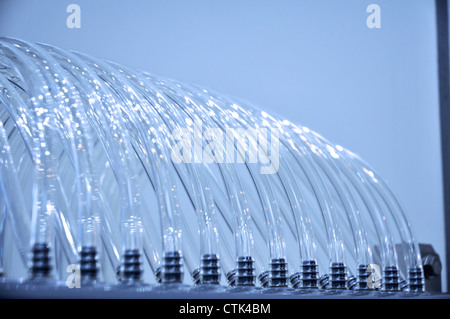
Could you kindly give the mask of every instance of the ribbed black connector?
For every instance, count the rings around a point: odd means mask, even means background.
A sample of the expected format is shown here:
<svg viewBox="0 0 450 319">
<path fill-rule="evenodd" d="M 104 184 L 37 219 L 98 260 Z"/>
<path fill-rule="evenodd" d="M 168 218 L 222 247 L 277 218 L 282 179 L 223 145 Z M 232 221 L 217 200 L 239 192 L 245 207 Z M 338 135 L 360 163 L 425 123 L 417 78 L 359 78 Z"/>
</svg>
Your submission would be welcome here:
<svg viewBox="0 0 450 319">
<path fill-rule="evenodd" d="M 273 259 L 272 259 L 269 265 L 270 265 L 269 276 L 269 286 L 272 287 L 286 287 L 288 286 L 287 282 L 288 280 L 287 276 L 288 270 L 286 260 L 283 258 L 275 258 Z"/>
<path fill-rule="evenodd" d="M 292 288 L 297 289 L 297 288 L 301 288 L 301 272 L 297 272 L 293 274 L 289 277 L 289 282 Z"/>
<path fill-rule="evenodd" d="M 221 274 L 220 269 L 220 261 L 217 255 L 213 254 L 204 254 L 201 258 L 200 275 L 199 273 L 200 279 L 200 284 L 220 284 L 220 278 Z"/>
<path fill-rule="evenodd" d="M 265 288 L 269 287 L 269 282 L 270 272 L 266 270 L 258 275 L 258 282 L 259 282 L 261 287 Z"/>
<path fill-rule="evenodd" d="M 35 243 L 32 248 L 31 265 L 30 269 L 31 273 L 31 279 L 42 278 L 50 278 L 52 268 L 51 264 L 50 245 L 46 243 Z"/>
<path fill-rule="evenodd" d="M 124 251 L 123 261 L 120 270 L 119 280 L 123 283 L 127 284 L 131 284 L 136 283 L 141 281 L 143 271 L 142 262 L 141 252 L 137 249 L 129 249 Z"/>
<path fill-rule="evenodd" d="M 342 262 L 333 262 L 330 267 L 330 289 L 347 289 L 347 273 L 345 264 Z"/>
<path fill-rule="evenodd" d="M 411 292 L 424 292 L 423 274 L 422 269 L 423 268 L 417 267 L 413 267 L 408 269 L 408 291 Z"/>
<path fill-rule="evenodd" d="M 171 252 L 164 252 L 161 273 L 161 283 L 182 283 L 184 274 L 183 269 L 183 263 L 182 254 L 178 251 Z"/>
<path fill-rule="evenodd" d="M 357 277 L 355 276 L 349 276 L 347 280 L 347 289 L 351 290 L 355 290 L 357 286 Z"/>
<path fill-rule="evenodd" d="M 191 277 L 194 284 L 195 285 L 199 285 L 200 283 L 200 268 L 197 268 L 193 270 Z"/>
<path fill-rule="evenodd" d="M 98 265 L 98 255 L 96 247 L 82 247 L 80 253 L 80 267 L 81 283 L 87 283 L 92 282 L 97 280 L 99 270 Z"/>
<path fill-rule="evenodd" d="M 362 264 L 358 266 L 357 273 L 357 281 L 355 289 L 358 290 L 362 291 L 365 290 L 369 290 L 368 282 L 370 274 L 369 275 L 368 269 L 369 265 Z"/>
<path fill-rule="evenodd" d="M 319 288 L 322 289 L 328 289 L 330 281 L 330 276 L 327 274 L 323 274 L 325 275 L 320 276 L 318 283 Z"/>
<path fill-rule="evenodd" d="M 307 260 L 302 262 L 301 269 L 301 284 L 300 288 L 307 289 L 317 289 L 318 287 L 318 281 L 319 277 L 318 272 L 318 266 L 315 260 Z"/>
<path fill-rule="evenodd" d="M 235 287 L 236 285 L 236 269 L 233 269 L 228 272 L 227 272 L 226 276 L 226 280 L 229 286 L 231 287 Z"/>
<path fill-rule="evenodd" d="M 400 291 L 399 278 L 398 270 L 396 266 L 386 266 L 383 271 L 383 279 L 382 281 L 383 291 L 391 292 L 395 292 Z"/>
<path fill-rule="evenodd" d="M 155 279 L 158 284 L 161 284 L 162 282 L 162 269 L 163 268 L 159 267 L 155 270 Z"/>
<path fill-rule="evenodd" d="M 255 284 L 256 278 L 253 258 L 250 256 L 239 256 L 236 262 L 237 266 L 235 270 L 236 271 L 235 276 L 235 286 L 254 286 Z"/>
<path fill-rule="evenodd" d="M 399 282 L 399 287 L 400 291 L 408 291 L 408 284 L 407 280 L 402 278 L 403 277 L 400 277 Z"/>
</svg>

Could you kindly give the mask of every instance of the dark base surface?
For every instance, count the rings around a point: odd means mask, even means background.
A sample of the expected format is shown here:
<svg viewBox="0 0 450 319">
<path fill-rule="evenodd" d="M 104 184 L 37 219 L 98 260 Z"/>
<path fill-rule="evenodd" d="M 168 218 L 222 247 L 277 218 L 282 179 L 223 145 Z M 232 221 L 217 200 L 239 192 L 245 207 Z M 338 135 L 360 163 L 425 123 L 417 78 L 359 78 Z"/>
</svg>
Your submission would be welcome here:
<svg viewBox="0 0 450 319">
<path fill-rule="evenodd" d="M 74 288 L 68 289 L 64 282 L 44 281 L 33 283 L 29 282 L 3 281 L 0 285 L 0 299 L 7 299 L 450 299 L 450 294 L 422 293 L 413 293 L 403 292 L 391 293 L 375 291 L 367 292 L 362 292 L 343 290 L 306 290 L 287 288 L 270 288 L 238 287 L 232 288 L 214 285 L 196 286 L 190 286 L 179 284 L 170 284 L 157 286 L 149 285 L 132 286 L 103 284 L 99 283 L 88 287 Z"/>
</svg>

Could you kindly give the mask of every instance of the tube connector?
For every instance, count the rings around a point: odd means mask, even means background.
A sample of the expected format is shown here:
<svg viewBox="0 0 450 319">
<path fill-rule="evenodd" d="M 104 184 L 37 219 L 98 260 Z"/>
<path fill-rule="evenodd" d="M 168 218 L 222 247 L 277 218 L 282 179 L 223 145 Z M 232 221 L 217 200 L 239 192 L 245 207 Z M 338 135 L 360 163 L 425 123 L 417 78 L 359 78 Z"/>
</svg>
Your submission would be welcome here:
<svg viewBox="0 0 450 319">
<path fill-rule="evenodd" d="M 347 280 L 347 289 L 351 290 L 355 290 L 356 287 L 357 289 L 357 277 L 355 276 L 349 276 Z"/>
<path fill-rule="evenodd" d="M 178 251 L 172 251 L 170 252 L 165 252 L 163 256 L 163 261 L 161 271 L 161 283 L 182 283 L 184 274 L 183 269 L 183 263 L 182 254 Z"/>
<path fill-rule="evenodd" d="M 226 276 L 226 280 L 227 282 L 230 287 L 235 287 L 236 285 L 236 269 L 233 269 L 228 272 L 227 272 Z"/>
<path fill-rule="evenodd" d="M 330 276 L 327 274 L 323 274 L 319 279 L 318 285 L 320 289 L 328 289 L 328 288 L 330 281 Z"/>
<path fill-rule="evenodd" d="M 220 261 L 217 255 L 213 254 L 204 254 L 201 258 L 201 263 L 199 275 L 200 279 L 200 284 L 220 284 L 220 275 L 221 277 L 220 269 Z"/>
<path fill-rule="evenodd" d="M 301 269 L 301 287 L 299 288 L 308 289 L 317 289 L 318 287 L 318 266 L 315 260 L 307 260 L 302 262 Z"/>
<path fill-rule="evenodd" d="M 361 291 L 365 290 L 369 290 L 369 288 L 368 284 L 369 276 L 370 275 L 368 271 L 370 265 L 360 264 L 357 269 L 357 278 L 356 285 L 355 289 Z"/>
<path fill-rule="evenodd" d="M 403 292 L 404 291 L 408 291 L 408 284 L 407 280 L 402 278 L 403 277 L 400 277 L 399 282 L 399 290 Z"/>
<path fill-rule="evenodd" d="M 237 259 L 237 266 L 235 276 L 236 286 L 254 286 L 256 278 L 253 258 L 250 256 L 239 256 Z"/>
<path fill-rule="evenodd" d="M 330 289 L 347 289 L 347 272 L 345 264 L 342 262 L 333 262 L 330 267 Z"/>
<path fill-rule="evenodd" d="M 400 287 L 399 276 L 397 266 L 386 266 L 383 271 L 383 279 L 382 281 L 383 291 L 392 292 L 396 292 L 400 291 Z"/>
<path fill-rule="evenodd" d="M 269 287 L 269 279 L 270 273 L 267 269 L 266 271 L 264 271 L 258 275 L 258 282 L 260 283 L 261 287 L 265 288 Z"/>
<path fill-rule="evenodd" d="M 51 251 L 49 243 L 35 243 L 32 248 L 31 264 L 30 268 L 31 272 L 31 279 L 46 278 L 50 278 L 52 269 L 51 260 Z"/>
<path fill-rule="evenodd" d="M 141 252 L 137 249 L 127 249 L 124 253 L 123 262 L 120 268 L 119 279 L 122 283 L 127 284 L 131 284 L 141 282 L 142 273 L 143 273 L 142 261 Z"/>
<path fill-rule="evenodd" d="M 408 291 L 411 292 L 424 292 L 423 272 L 421 267 L 412 267 L 408 269 Z"/>
<path fill-rule="evenodd" d="M 154 275 L 155 277 L 156 282 L 159 284 L 163 283 L 162 282 L 162 268 L 160 267 L 158 267 L 155 271 Z"/>
<path fill-rule="evenodd" d="M 229 271 L 226 275 L 226 279 L 230 287 L 239 286 L 255 286 L 256 277 L 253 258 L 250 256 L 239 256 L 236 261 L 237 267 Z"/>
<path fill-rule="evenodd" d="M 269 276 L 269 286 L 272 287 L 287 287 L 287 281 L 288 281 L 287 277 L 288 267 L 287 269 L 287 264 L 284 258 L 275 258 L 273 259 L 272 259 L 269 265 L 270 265 Z"/>
<path fill-rule="evenodd" d="M 79 260 L 80 267 L 81 283 L 87 283 L 92 282 L 97 280 L 99 270 L 98 263 L 98 255 L 96 247 L 86 247 L 81 247 L 80 254 L 80 262 Z"/>
<path fill-rule="evenodd" d="M 197 269 L 194 269 L 191 275 L 192 280 L 194 284 L 195 285 L 199 285 L 200 283 L 200 268 L 195 268 Z"/>
<path fill-rule="evenodd" d="M 301 272 L 297 272 L 293 274 L 289 277 L 289 282 L 292 288 L 297 289 L 297 288 L 301 288 Z"/>
</svg>

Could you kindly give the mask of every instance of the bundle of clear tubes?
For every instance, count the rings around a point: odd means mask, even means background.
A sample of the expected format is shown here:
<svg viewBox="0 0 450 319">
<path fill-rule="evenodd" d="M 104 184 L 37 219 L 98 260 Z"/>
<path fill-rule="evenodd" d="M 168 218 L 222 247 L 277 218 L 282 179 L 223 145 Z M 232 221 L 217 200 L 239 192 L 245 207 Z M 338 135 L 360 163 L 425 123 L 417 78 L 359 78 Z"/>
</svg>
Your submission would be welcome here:
<svg viewBox="0 0 450 319">
<path fill-rule="evenodd" d="M 396 197 L 380 176 L 358 156 L 339 145 L 333 144 L 310 129 L 264 111 L 246 102 L 191 84 L 187 84 L 79 53 L 66 51 L 46 44 L 36 44 L 8 38 L 0 38 L 0 263 L 2 279 L 35 286 L 66 286 L 68 274 L 79 274 L 80 289 L 92 287 L 147 291 L 162 289 L 228 291 L 272 292 L 286 294 L 300 291 L 319 294 L 329 291 L 343 291 L 347 293 L 424 292 L 421 256 L 410 226 Z"/>
</svg>

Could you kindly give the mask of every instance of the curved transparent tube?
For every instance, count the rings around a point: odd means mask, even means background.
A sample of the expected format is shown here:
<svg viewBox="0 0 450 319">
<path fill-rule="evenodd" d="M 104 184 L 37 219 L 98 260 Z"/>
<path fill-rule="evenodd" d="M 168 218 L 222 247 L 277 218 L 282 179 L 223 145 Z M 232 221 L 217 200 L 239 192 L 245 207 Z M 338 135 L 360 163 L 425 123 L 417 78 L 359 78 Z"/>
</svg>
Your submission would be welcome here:
<svg viewBox="0 0 450 319">
<path fill-rule="evenodd" d="M 58 181 L 56 177 L 56 164 L 58 127 L 55 123 L 55 112 L 49 112 L 46 105 L 52 105 L 52 96 L 46 91 L 46 86 L 37 88 L 32 82 L 46 82 L 46 73 L 39 69 L 39 73 L 34 71 L 33 76 L 22 76 L 22 81 L 31 96 L 30 112 L 36 121 L 36 131 L 33 137 L 40 143 L 33 150 L 35 167 L 34 174 L 33 207 L 32 221 L 33 227 L 32 242 L 34 254 L 31 275 L 32 279 L 50 277 L 52 266 L 48 257 L 53 239 L 53 218 L 59 224 L 61 223 L 59 214 L 63 208 L 58 200 Z M 30 73 L 33 64 L 27 56 L 28 51 L 16 40 L 13 46 L 2 42 L 2 49 L 6 56 L 10 55 L 20 62 L 15 64 L 15 69 L 20 75 Z M 70 231 L 63 234 L 63 229 L 58 225 L 60 230 L 56 233 L 61 237 L 68 236 L 69 241 L 63 241 L 63 250 L 70 263 L 76 253 L 72 246 L 72 241 Z"/>
<path fill-rule="evenodd" d="M 34 255 L 42 257 L 36 269 L 45 277 L 51 272 L 48 264 L 41 268 L 43 259 L 49 260 L 50 247 L 54 242 L 55 264 L 60 278 L 64 275 L 63 264 L 72 261 L 76 245 L 83 274 L 93 282 L 97 279 L 97 263 L 101 267 L 103 277 L 111 281 L 111 273 L 120 268 L 118 279 L 129 287 L 142 282 L 142 253 L 159 283 L 183 283 L 183 259 L 195 283 L 220 284 L 222 269 L 230 286 L 254 286 L 257 273 L 262 287 L 286 287 L 290 283 L 293 287 L 312 288 L 367 289 L 368 265 L 380 262 L 384 268 L 383 288 L 390 291 L 399 290 L 401 275 L 408 277 L 410 291 L 421 291 L 423 286 L 421 262 L 416 242 L 398 201 L 379 176 L 355 155 L 306 128 L 269 114 L 247 103 L 199 87 L 152 75 L 78 53 L 71 53 L 43 44 L 36 45 L 17 40 L 3 39 L 0 43 L 0 119 L 3 123 L 0 185 L 6 215 L 24 258 L 29 248 L 21 235 L 21 228 L 31 229 Z M 329 282 L 318 277 L 318 265 L 330 263 Z M 406 275 L 396 254 L 401 252 L 408 269 Z M 122 261 L 119 266 L 118 242 L 122 243 Z M 402 252 L 395 249 L 394 240 L 402 241 Z M 14 183 L 25 186 L 20 190 L 10 186 Z M 301 270 L 289 276 L 289 264 L 292 271 Z M 22 196 L 22 202 L 11 201 Z M 358 275 L 356 281 L 347 275 Z"/>
<path fill-rule="evenodd" d="M 67 144 L 71 146 L 66 148 L 75 172 L 74 177 L 76 184 L 76 193 L 79 197 L 77 211 L 77 218 L 79 222 L 78 239 L 78 249 L 80 253 L 81 275 L 84 283 L 97 280 L 97 264 L 98 252 L 100 221 L 102 215 L 101 210 L 102 205 L 97 202 L 101 199 L 92 157 L 93 153 L 93 135 L 87 119 L 84 112 L 79 112 L 82 102 L 68 75 L 48 53 L 36 46 L 30 45 L 21 45 L 26 49 L 34 52 L 33 58 L 43 62 L 48 73 L 54 75 L 46 84 L 54 93 L 55 102 L 59 111 L 55 112 L 58 117 L 57 122 L 65 123 L 65 127 L 61 127 L 60 140 L 67 140 Z M 61 223 L 59 227 L 65 229 L 69 228 L 64 216 L 67 218 L 68 214 L 62 214 Z"/>
<path fill-rule="evenodd" d="M 72 76 L 72 82 L 77 84 L 78 91 L 84 102 L 85 111 L 91 125 L 95 130 L 106 150 L 109 162 L 115 174 L 121 200 L 122 236 L 122 247 L 124 254 L 124 258 L 139 258 L 142 248 L 142 233 L 143 229 L 141 217 L 138 187 L 135 182 L 136 176 L 131 158 L 132 154 L 129 135 L 127 130 L 123 129 L 124 125 L 121 116 L 120 106 L 108 87 L 100 83 L 100 78 L 77 57 L 72 54 L 66 59 L 65 68 Z M 122 269 L 120 280 L 126 283 L 132 283 L 140 280 L 142 271 L 130 271 Z M 93 91 L 88 85 L 94 84 L 98 91 Z M 138 269 L 141 265 L 135 265 Z"/>
</svg>

